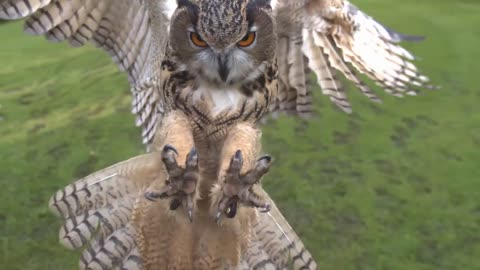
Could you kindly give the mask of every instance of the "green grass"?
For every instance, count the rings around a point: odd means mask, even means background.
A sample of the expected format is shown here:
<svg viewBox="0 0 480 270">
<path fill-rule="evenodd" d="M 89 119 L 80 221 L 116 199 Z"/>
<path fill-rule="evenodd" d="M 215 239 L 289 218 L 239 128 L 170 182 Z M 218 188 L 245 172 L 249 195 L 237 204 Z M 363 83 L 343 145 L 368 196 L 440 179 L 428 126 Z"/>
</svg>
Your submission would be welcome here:
<svg viewBox="0 0 480 270">
<path fill-rule="evenodd" d="M 480 269 L 480 108 L 480 78 L 478 74 L 480 54 L 480 3 L 473 1 L 426 0 L 422 1 L 369 0 L 356 2 L 365 10 L 385 24 L 403 32 L 428 35 L 427 40 L 419 44 L 404 44 L 423 60 L 417 63 L 443 89 L 416 97 L 398 99 L 382 94 L 385 103 L 379 105 L 371 103 L 354 91 L 349 91 L 355 111 L 351 116 L 341 113 L 316 91 L 316 118 L 306 122 L 284 117 L 264 128 L 264 149 L 276 158 L 275 166 L 263 183 L 311 251 L 322 269 Z M 58 243 L 59 220 L 47 210 L 47 201 L 53 192 L 74 180 L 89 173 L 143 152 L 140 134 L 129 111 L 130 96 L 125 76 L 119 73 L 106 54 L 92 47 L 70 50 L 66 44 L 51 44 L 42 39 L 23 35 L 21 23 L 8 23 L 0 25 L 0 263 L 2 269 L 77 269 L 78 254 L 64 249 Z"/>
</svg>

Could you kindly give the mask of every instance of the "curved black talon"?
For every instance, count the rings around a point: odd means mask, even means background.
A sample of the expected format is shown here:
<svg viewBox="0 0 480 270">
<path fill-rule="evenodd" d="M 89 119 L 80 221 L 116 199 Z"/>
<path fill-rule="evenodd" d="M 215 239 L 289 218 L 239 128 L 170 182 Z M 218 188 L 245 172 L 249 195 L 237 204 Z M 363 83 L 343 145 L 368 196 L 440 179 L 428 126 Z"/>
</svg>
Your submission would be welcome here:
<svg viewBox="0 0 480 270">
<path fill-rule="evenodd" d="M 150 201 L 154 202 L 158 199 L 163 199 L 162 194 L 153 192 L 145 192 L 144 195 L 145 198 Z"/>
<path fill-rule="evenodd" d="M 180 199 L 176 198 L 172 200 L 170 204 L 170 210 L 172 210 L 172 211 L 177 209 L 181 204 L 182 203 Z"/>
<path fill-rule="evenodd" d="M 242 161 L 243 163 L 243 158 L 241 150 L 237 150 L 235 153 L 234 157 Z"/>
<path fill-rule="evenodd" d="M 167 144 L 163 147 L 162 152 L 166 152 L 170 150 L 174 152 L 175 154 L 179 155 L 179 154 L 176 148 L 169 144 Z"/>
<path fill-rule="evenodd" d="M 259 162 L 263 160 L 265 160 L 269 163 L 273 162 L 272 161 L 272 157 L 269 155 L 264 155 L 257 159 L 257 162 Z"/>
<path fill-rule="evenodd" d="M 266 203 L 264 207 L 262 208 L 264 209 L 260 209 L 259 212 L 263 213 L 267 213 L 271 211 L 272 206 L 268 203 Z"/>
<path fill-rule="evenodd" d="M 228 206 L 225 210 L 225 216 L 228 218 L 234 218 L 236 216 L 238 203 L 236 202 L 238 201 L 234 201 L 233 203 Z"/>
<path fill-rule="evenodd" d="M 197 151 L 195 147 L 192 147 L 192 148 L 188 154 L 187 157 L 187 162 L 189 159 L 190 156 L 190 160 L 192 158 L 198 159 L 198 155 Z"/>
</svg>

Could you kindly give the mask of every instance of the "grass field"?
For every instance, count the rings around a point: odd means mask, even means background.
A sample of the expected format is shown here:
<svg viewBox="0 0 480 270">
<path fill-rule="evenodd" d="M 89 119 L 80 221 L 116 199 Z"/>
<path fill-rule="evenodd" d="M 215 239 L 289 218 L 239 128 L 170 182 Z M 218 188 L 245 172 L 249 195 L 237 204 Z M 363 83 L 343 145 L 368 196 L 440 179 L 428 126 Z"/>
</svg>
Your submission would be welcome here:
<svg viewBox="0 0 480 270">
<path fill-rule="evenodd" d="M 398 99 L 382 94 L 384 104 L 373 104 L 354 91 L 349 91 L 355 111 L 352 115 L 343 114 L 316 90 L 316 116 L 311 121 L 283 118 L 264 128 L 263 147 L 277 159 L 264 185 L 311 251 L 322 269 L 382 269 L 423 270 L 480 269 L 480 66 L 480 2 L 472 0 L 453 1 L 441 0 L 368 0 L 356 2 L 359 6 L 384 23 L 399 31 L 429 36 L 423 43 L 404 45 L 422 59 L 417 65 L 443 89 L 416 97 Z M 125 76 L 120 74 L 105 54 L 91 47 L 70 50 L 67 45 L 46 43 L 43 38 L 30 37 L 22 33 L 22 24 L 16 23 L 0 24 L 0 268 L 5 270 L 24 269 L 77 269 L 78 253 L 66 250 L 58 244 L 59 220 L 47 210 L 47 201 L 53 192 L 79 177 L 143 152 L 139 130 L 133 126 L 134 118 L 129 112 L 130 96 Z"/>
</svg>

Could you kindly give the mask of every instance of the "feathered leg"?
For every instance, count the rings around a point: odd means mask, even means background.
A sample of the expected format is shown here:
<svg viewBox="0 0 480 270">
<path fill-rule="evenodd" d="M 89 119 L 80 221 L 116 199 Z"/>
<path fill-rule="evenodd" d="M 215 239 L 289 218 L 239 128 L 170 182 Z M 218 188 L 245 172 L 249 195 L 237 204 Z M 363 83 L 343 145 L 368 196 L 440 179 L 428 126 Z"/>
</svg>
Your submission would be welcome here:
<svg viewBox="0 0 480 270">
<path fill-rule="evenodd" d="M 238 203 L 263 209 L 268 212 L 271 206 L 260 196 L 253 190 L 254 184 L 259 183 L 260 179 L 268 170 L 271 164 L 271 158 L 268 156 L 257 158 L 259 148 L 260 132 L 250 124 L 242 123 L 233 128 L 229 133 L 223 147 L 220 159 L 219 180 L 218 184 L 213 188 L 211 196 L 212 200 L 212 212 L 218 221 L 223 213 L 229 218 L 233 218 L 236 215 Z"/>
<path fill-rule="evenodd" d="M 194 198 L 197 182 L 199 177 L 198 170 L 198 156 L 194 146 L 193 135 L 192 128 L 188 119 L 181 111 L 174 111 L 167 115 L 164 119 L 152 146 L 153 149 L 160 152 L 164 164 L 169 176 L 164 183 L 153 184 L 145 193 L 145 197 L 149 200 L 153 201 L 157 199 L 172 198 L 170 205 L 170 210 L 175 210 L 182 205 L 186 209 L 189 219 L 192 220 L 194 204 L 195 198 Z M 178 164 L 185 164 L 183 168 Z"/>
</svg>

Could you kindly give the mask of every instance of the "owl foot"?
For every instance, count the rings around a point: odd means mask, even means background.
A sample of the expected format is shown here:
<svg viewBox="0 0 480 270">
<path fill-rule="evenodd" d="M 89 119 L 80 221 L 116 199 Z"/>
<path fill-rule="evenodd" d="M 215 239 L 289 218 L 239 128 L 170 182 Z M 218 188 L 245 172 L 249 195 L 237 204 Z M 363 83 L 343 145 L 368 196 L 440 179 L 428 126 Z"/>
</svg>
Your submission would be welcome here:
<svg viewBox="0 0 480 270">
<path fill-rule="evenodd" d="M 177 150 L 172 145 L 165 145 L 161 153 L 163 162 L 167 170 L 169 177 L 165 182 L 167 184 L 158 191 L 152 192 L 147 192 L 144 194 L 145 198 L 151 201 L 154 201 L 158 199 L 172 198 L 170 205 L 170 210 L 176 210 L 182 203 L 186 208 L 189 219 L 192 221 L 194 200 L 194 194 L 196 189 L 196 185 L 199 177 L 198 170 L 198 156 L 195 147 L 193 147 L 186 157 L 185 168 L 180 167 L 177 163 L 176 158 L 178 154 Z"/>
<path fill-rule="evenodd" d="M 231 218 L 235 217 L 239 203 L 252 207 L 261 208 L 260 212 L 269 212 L 272 206 L 268 203 L 252 189 L 253 185 L 259 182 L 262 176 L 267 173 L 271 165 L 272 159 L 268 155 L 260 157 L 257 161 L 254 168 L 243 175 L 239 174 L 243 164 L 242 152 L 238 150 L 231 159 L 229 168 L 227 170 L 224 182 L 220 192 L 223 192 L 220 199 L 218 200 L 216 216 L 216 221 L 218 222 L 223 212 L 227 218 Z"/>
</svg>

